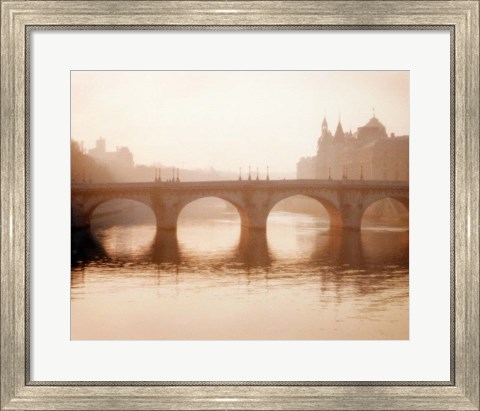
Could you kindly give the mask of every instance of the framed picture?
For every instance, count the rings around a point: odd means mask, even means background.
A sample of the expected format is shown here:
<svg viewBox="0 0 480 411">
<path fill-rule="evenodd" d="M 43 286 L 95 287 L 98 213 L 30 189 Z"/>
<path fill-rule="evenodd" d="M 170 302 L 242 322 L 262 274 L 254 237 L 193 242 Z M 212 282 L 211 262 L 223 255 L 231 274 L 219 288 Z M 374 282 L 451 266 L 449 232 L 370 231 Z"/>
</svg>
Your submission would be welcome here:
<svg viewBox="0 0 480 411">
<path fill-rule="evenodd" d="M 84 2 L 2 1 L 1 204 L 1 409 L 360 409 L 479 409 L 479 267 L 478 263 L 479 127 L 479 5 L 477 1 L 348 2 L 336 1 L 234 2 L 140 1 Z"/>
</svg>

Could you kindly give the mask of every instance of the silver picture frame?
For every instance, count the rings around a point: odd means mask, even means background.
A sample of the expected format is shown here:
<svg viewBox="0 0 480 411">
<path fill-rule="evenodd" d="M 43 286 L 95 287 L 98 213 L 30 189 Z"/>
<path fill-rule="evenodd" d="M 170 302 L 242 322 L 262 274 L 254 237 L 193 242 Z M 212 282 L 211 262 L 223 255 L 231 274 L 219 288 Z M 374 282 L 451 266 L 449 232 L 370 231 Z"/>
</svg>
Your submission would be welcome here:
<svg viewBox="0 0 480 411">
<path fill-rule="evenodd" d="M 369 410 L 478 410 L 480 406 L 479 271 L 479 2 L 475 0 L 459 1 L 180 1 L 136 1 L 128 0 L 96 1 L 0 1 L 1 5 L 1 330 L 1 410 L 172 410 L 224 409 Z M 31 33 L 36 30 L 60 30 L 68 30 L 318 30 L 449 30 L 451 37 L 451 307 L 451 381 L 381 382 L 322 381 L 292 382 L 264 381 L 212 382 L 198 381 L 180 382 L 68 382 L 30 381 L 30 287 L 30 245 L 29 105 Z"/>
</svg>

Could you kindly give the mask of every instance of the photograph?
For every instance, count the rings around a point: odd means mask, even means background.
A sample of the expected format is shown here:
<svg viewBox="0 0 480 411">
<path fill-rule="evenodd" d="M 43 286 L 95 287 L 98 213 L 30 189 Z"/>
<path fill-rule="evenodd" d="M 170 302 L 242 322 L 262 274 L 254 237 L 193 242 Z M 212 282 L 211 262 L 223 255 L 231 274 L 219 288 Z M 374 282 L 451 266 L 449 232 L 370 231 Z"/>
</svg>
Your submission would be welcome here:
<svg viewBox="0 0 480 411">
<path fill-rule="evenodd" d="M 409 340 L 409 183 L 410 71 L 116 71 L 70 71 L 71 261 L 70 304 L 70 340 Z"/>
<path fill-rule="evenodd" d="M 253 1 L 132 1 L 1 0 L 0 135 L 1 167 L 0 410 L 313 410 L 480 410 L 480 234 L 479 0 L 445 1 Z"/>
</svg>

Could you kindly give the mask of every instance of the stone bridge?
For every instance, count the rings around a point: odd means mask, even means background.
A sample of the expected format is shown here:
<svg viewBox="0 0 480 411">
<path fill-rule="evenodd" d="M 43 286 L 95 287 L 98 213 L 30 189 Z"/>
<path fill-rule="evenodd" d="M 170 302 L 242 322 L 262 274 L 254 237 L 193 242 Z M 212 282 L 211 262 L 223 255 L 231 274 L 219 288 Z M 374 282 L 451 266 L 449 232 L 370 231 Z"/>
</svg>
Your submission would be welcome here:
<svg viewBox="0 0 480 411">
<path fill-rule="evenodd" d="M 176 230 L 178 216 L 184 207 L 195 200 L 208 197 L 215 197 L 225 200 L 237 209 L 241 218 L 242 229 L 265 230 L 269 213 L 278 202 L 291 196 L 302 195 L 315 199 L 323 205 L 329 214 L 331 228 L 338 228 L 346 230 L 360 230 L 362 217 L 366 209 L 375 202 L 387 198 L 392 198 L 399 201 L 408 209 L 409 205 L 409 187 L 407 182 L 359 180 L 310 180 L 275 180 L 184 182 L 114 183 L 97 184 L 72 184 L 71 199 L 72 197 L 72 228 L 89 228 L 92 214 L 97 206 L 109 200 L 128 199 L 144 203 L 152 209 L 156 217 L 157 229 L 164 230 Z"/>
</svg>

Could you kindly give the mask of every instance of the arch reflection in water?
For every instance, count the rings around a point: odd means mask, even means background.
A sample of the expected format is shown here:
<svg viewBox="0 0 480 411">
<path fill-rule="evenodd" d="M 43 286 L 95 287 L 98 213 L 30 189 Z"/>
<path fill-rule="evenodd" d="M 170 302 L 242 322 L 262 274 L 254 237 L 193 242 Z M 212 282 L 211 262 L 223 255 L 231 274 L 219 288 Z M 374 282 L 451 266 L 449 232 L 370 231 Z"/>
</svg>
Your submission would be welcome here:
<svg viewBox="0 0 480 411">
<path fill-rule="evenodd" d="M 141 238 L 142 226 L 132 226 L 108 231 L 109 235 L 101 238 L 103 244 L 88 238 L 72 242 L 73 248 L 83 248 L 82 267 L 78 267 L 72 258 L 72 278 L 81 278 L 72 289 L 72 339 L 403 339 L 408 338 L 408 231 L 366 230 L 355 235 L 330 232 L 321 217 L 298 215 L 282 212 L 270 221 L 268 234 L 247 235 L 239 230 L 238 221 L 216 216 L 210 220 L 192 222 L 193 230 L 178 240 L 174 233 L 155 233 L 150 243 L 129 258 L 123 253 L 108 253 L 108 242 L 126 250 L 122 243 Z M 273 241 L 267 236 L 276 233 Z M 117 315 L 122 306 L 122 316 Z"/>
</svg>

